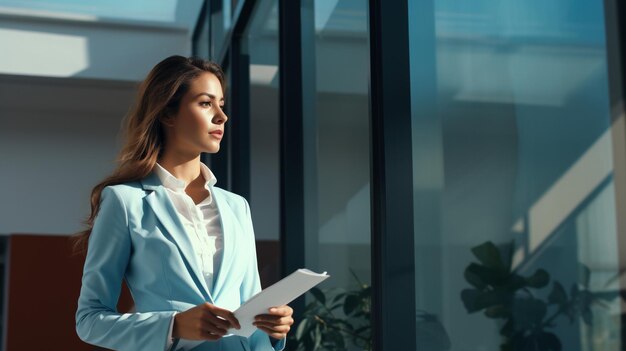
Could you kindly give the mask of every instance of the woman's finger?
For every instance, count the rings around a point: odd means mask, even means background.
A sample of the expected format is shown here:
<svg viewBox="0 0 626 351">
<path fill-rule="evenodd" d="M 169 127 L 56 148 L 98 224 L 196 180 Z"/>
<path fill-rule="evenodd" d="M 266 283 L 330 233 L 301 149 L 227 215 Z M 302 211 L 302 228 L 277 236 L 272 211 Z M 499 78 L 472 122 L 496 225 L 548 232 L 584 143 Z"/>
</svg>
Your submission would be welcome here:
<svg viewBox="0 0 626 351">
<path fill-rule="evenodd" d="M 225 331 L 208 322 L 204 321 L 200 324 L 199 330 L 200 328 L 199 333 L 202 339 L 215 340 L 219 339 L 220 338 L 225 335 L 226 331 Z"/>
<path fill-rule="evenodd" d="M 293 320 L 290 316 L 284 317 L 269 315 L 257 315 L 255 318 L 255 322 L 265 322 L 274 325 L 292 325 L 294 321 Z"/>
<path fill-rule="evenodd" d="M 225 328 L 219 325 L 214 324 L 212 321 L 206 320 L 202 320 L 201 324 L 201 328 L 210 332 L 214 334 L 218 334 L 221 336 L 226 334 L 227 332 L 227 328 Z"/>
<path fill-rule="evenodd" d="M 275 332 L 271 329 L 263 326 L 260 326 L 257 328 L 263 331 L 270 336 L 276 339 L 282 339 L 286 337 L 286 333 L 283 333 Z"/>
<path fill-rule="evenodd" d="M 275 325 L 270 323 L 262 322 L 254 322 L 253 325 L 254 325 L 258 328 L 262 327 L 270 330 L 273 332 L 286 333 L 290 330 L 290 326 L 288 325 Z"/>
<path fill-rule="evenodd" d="M 205 320 L 206 320 L 215 325 L 225 330 L 230 329 L 231 325 L 229 321 L 219 317 L 209 311 L 207 311 L 204 316 L 205 316 Z"/>
<path fill-rule="evenodd" d="M 206 305 L 209 310 L 210 311 L 217 316 L 221 317 L 229 321 L 234 328 L 240 329 L 241 327 L 238 320 L 237 319 L 231 311 L 224 309 L 221 308 L 207 302 Z"/>
<path fill-rule="evenodd" d="M 273 315 L 288 316 L 292 315 L 293 313 L 293 309 L 287 305 L 283 305 L 279 306 L 276 306 L 269 309 L 269 313 Z"/>
</svg>

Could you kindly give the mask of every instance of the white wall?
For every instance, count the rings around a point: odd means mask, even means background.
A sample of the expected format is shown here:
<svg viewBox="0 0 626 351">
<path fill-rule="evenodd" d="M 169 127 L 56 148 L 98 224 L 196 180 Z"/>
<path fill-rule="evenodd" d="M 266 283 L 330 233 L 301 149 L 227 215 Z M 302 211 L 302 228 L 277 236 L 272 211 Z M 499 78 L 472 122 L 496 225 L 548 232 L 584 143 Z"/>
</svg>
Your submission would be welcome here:
<svg viewBox="0 0 626 351">
<path fill-rule="evenodd" d="M 40 78 L 0 75 L 0 233 L 68 234 L 82 229 L 81 222 L 90 211 L 89 198 L 91 188 L 113 170 L 115 158 L 121 142 L 118 137 L 122 118 L 130 106 L 135 93 L 135 83 L 110 81 L 62 78 Z"/>
<path fill-rule="evenodd" d="M 174 23 L 101 17 L 77 13 L 71 14 L 32 9 L 0 8 L 0 160 L 0 233 L 70 234 L 85 228 L 82 223 L 90 211 L 89 197 L 91 188 L 114 170 L 116 157 L 121 144 L 120 135 L 121 121 L 133 102 L 138 84 L 155 64 L 170 55 L 177 54 L 187 56 L 191 54 L 191 33 L 201 4 L 200 0 L 187 0 L 178 4 Z"/>
<path fill-rule="evenodd" d="M 60 15 L 28 11 L 9 11 L 0 8 L 0 47 L 2 51 L 0 58 L 0 74 L 111 79 L 137 81 L 142 79 L 153 65 L 162 59 L 173 54 L 178 54 L 187 56 L 191 54 L 190 31 L 184 27 L 154 22 L 96 18 L 84 15 Z"/>
</svg>

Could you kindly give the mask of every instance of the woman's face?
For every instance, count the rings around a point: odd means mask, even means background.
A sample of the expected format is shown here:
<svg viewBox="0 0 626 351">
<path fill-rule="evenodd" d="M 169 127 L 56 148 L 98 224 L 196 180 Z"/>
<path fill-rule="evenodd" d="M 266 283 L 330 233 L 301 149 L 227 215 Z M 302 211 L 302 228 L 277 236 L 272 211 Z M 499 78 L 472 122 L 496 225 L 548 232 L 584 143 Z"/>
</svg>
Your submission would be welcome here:
<svg viewBox="0 0 626 351">
<path fill-rule="evenodd" d="M 200 152 L 215 153 L 219 151 L 221 140 L 224 134 L 225 123 L 228 118 L 222 109 L 224 105 L 224 100 L 221 83 L 215 75 L 208 72 L 204 72 L 191 82 L 189 89 L 181 100 L 177 114 L 166 122 L 167 138 L 166 147 L 177 153 L 188 154 L 195 158 Z"/>
</svg>

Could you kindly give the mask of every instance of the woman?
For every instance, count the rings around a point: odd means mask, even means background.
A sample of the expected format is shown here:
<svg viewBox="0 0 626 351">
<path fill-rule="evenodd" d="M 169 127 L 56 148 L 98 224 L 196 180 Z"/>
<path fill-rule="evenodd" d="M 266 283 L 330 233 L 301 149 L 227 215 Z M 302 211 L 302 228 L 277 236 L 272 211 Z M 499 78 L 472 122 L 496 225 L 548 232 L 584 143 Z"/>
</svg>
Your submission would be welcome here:
<svg viewBox="0 0 626 351">
<path fill-rule="evenodd" d="M 280 350 L 284 348 L 286 335 L 293 323 L 291 308 L 287 305 L 271 307 L 267 313 L 257 316 L 255 322 L 257 329 L 248 339 L 231 333 L 241 326 L 232 312 L 261 289 L 255 251 L 254 234 L 249 205 L 245 198 L 213 185 L 217 181 L 209 168 L 200 161 L 201 152 L 218 153 L 227 117 L 223 110 L 225 87 L 224 73 L 216 63 L 199 59 L 172 55 L 156 65 L 141 84 L 136 104 L 125 120 L 125 142 L 120 153 L 116 170 L 93 189 L 91 196 L 91 214 L 85 222 L 89 228 L 76 237 L 75 247 L 86 254 L 76 318 L 76 330 L 81 340 L 91 344 L 117 350 Z M 123 278 L 135 301 L 135 313 L 118 313 L 116 309 Z"/>
</svg>

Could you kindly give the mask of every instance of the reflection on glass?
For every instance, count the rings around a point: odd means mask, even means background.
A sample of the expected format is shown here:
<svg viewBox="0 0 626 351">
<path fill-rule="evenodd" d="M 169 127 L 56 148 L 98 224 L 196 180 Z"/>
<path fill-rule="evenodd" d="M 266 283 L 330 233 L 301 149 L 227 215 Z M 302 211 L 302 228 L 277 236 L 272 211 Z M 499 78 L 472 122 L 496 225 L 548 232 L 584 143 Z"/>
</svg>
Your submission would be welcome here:
<svg viewBox="0 0 626 351">
<path fill-rule="evenodd" d="M 464 3 L 448 0 L 437 0 L 427 3 L 410 2 L 411 81 L 413 136 L 416 273 L 417 339 L 420 346 L 428 345 L 430 350 L 497 350 L 501 348 L 537 350 L 620 350 L 620 322 L 616 220 L 613 180 L 612 150 L 603 8 L 603 3 L 579 0 L 478 2 Z M 424 310 L 436 319 L 438 334 L 425 332 Z"/>
<path fill-rule="evenodd" d="M 235 17 L 237 13 L 238 7 L 241 3 L 239 0 L 231 0 L 231 7 L 232 11 L 231 15 L 233 18 Z"/>
<path fill-rule="evenodd" d="M 277 0 L 263 0 L 256 3 L 250 22 L 242 38 L 241 62 L 248 62 L 247 68 L 250 79 L 249 95 L 250 127 L 250 156 L 251 178 L 250 203 L 255 229 L 255 234 L 258 241 L 273 241 L 277 249 L 280 230 L 279 218 L 280 214 L 279 133 L 279 86 L 278 63 L 278 28 L 267 25 L 277 22 Z M 273 283 L 279 276 L 279 264 L 278 257 L 274 257 L 271 265 L 261 268 L 261 273 L 267 283 Z"/>
<path fill-rule="evenodd" d="M 211 41 L 211 55 L 216 58 L 220 55 L 223 48 L 227 45 L 226 40 L 227 34 L 232 28 L 233 21 L 232 16 L 233 8 L 230 0 L 210 0 L 210 11 Z"/>
<path fill-rule="evenodd" d="M 209 50 L 209 26 L 206 20 L 202 25 L 200 32 L 194 44 L 195 46 L 195 51 L 194 55 L 207 59 L 209 59 L 210 55 Z"/>
<path fill-rule="evenodd" d="M 132 1 L 122 0 L 93 0 L 89 1 L 71 0 L 0 0 L 0 7 L 11 12 L 15 11 L 19 12 L 24 11 L 28 12 L 35 11 L 40 14 L 57 14 L 62 16 L 67 15 L 73 18 L 78 18 L 86 20 L 105 20 L 109 19 L 137 21 L 149 21 L 158 23 L 177 24 L 192 30 L 202 6 L 202 0 L 164 0 L 156 2 L 149 0 Z"/>
<path fill-rule="evenodd" d="M 360 350 L 369 349 L 371 340 L 369 315 L 370 301 L 370 187 L 368 87 L 369 65 L 369 53 L 367 23 L 367 3 L 362 1 L 335 0 L 331 1 L 303 1 L 304 13 L 312 14 L 313 18 L 304 18 L 302 30 L 303 35 L 304 105 L 304 159 L 306 267 L 316 271 L 328 271 L 333 277 L 322 284 L 316 298 L 308 294 L 307 303 L 313 304 L 305 313 L 306 324 L 302 338 L 296 341 L 303 350 L 310 350 L 318 334 L 327 349 L 337 350 L 344 344 L 350 349 Z M 341 330 L 346 328 L 346 322 L 356 331 L 349 333 Z M 328 327 L 314 328 L 323 322 Z"/>
</svg>

